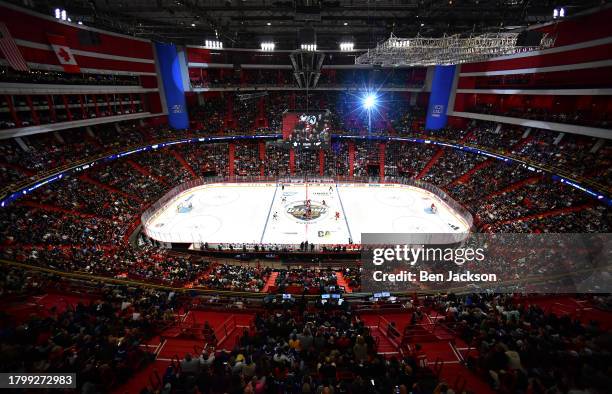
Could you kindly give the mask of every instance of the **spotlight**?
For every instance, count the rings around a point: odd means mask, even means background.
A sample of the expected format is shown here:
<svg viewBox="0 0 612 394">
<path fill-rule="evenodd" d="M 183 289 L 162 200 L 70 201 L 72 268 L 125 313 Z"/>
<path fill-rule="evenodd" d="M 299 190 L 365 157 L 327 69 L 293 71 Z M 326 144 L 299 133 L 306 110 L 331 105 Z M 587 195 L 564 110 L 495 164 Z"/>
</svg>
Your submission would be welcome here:
<svg viewBox="0 0 612 394">
<path fill-rule="evenodd" d="M 563 18 L 567 15 L 566 14 L 565 8 L 561 7 L 562 8 L 555 8 L 553 11 L 553 19 L 562 18 Z"/>
<path fill-rule="evenodd" d="M 363 106 L 366 110 L 370 110 L 376 106 L 376 102 L 377 98 L 375 94 L 373 93 L 369 93 L 364 97 L 363 102 Z"/>
<path fill-rule="evenodd" d="M 273 42 L 261 42 L 261 50 L 266 51 L 274 51 L 275 47 L 275 43 Z"/>
<path fill-rule="evenodd" d="M 56 8 L 54 12 L 55 17 L 56 19 L 60 19 L 61 17 L 61 10 L 58 8 Z"/>
<path fill-rule="evenodd" d="M 366 110 L 368 119 L 368 134 L 371 134 L 372 125 L 371 122 L 372 113 L 375 108 L 377 104 L 377 98 L 376 94 L 372 92 L 369 92 L 363 97 L 362 102 L 363 108 Z"/>
<path fill-rule="evenodd" d="M 221 49 L 223 48 L 223 44 L 221 41 L 215 40 L 205 40 L 205 47 L 212 49 Z"/>
<path fill-rule="evenodd" d="M 341 42 L 340 45 L 340 50 L 343 51 L 352 51 L 354 48 L 354 43 L 352 42 Z"/>
<path fill-rule="evenodd" d="M 309 51 L 317 51 L 317 46 L 316 42 L 317 42 L 315 29 L 311 27 L 306 27 L 299 29 L 298 34 L 298 38 L 297 42 L 299 43 L 302 50 Z"/>
<path fill-rule="evenodd" d="M 195 27 L 197 25 L 195 23 L 191 23 L 191 27 Z"/>
<path fill-rule="evenodd" d="M 67 14 L 66 10 L 61 10 L 61 17 L 60 19 L 64 21 L 68 20 L 67 19 Z"/>
</svg>

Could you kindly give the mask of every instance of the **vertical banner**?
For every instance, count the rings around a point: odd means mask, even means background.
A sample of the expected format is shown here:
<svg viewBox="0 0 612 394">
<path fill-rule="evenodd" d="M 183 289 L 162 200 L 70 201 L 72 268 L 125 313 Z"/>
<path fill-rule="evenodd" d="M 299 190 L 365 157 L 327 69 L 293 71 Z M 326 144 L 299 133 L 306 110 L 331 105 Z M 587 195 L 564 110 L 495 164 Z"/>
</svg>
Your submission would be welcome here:
<svg viewBox="0 0 612 394">
<path fill-rule="evenodd" d="M 456 66 L 452 65 L 450 66 L 435 66 L 433 76 L 431 90 L 426 119 L 426 130 L 438 130 L 445 127 L 447 122 L 447 109 L 451 92 Z"/>
<path fill-rule="evenodd" d="M 17 46 L 8 29 L 4 23 L 0 22 L 0 51 L 4 56 L 9 65 L 15 70 L 20 71 L 29 71 L 28 65 L 24 59 L 22 54 Z"/>
<path fill-rule="evenodd" d="M 47 34 L 48 41 L 51 45 L 56 56 L 63 68 L 65 72 L 70 73 L 80 73 L 80 68 L 67 42 L 65 37 L 61 35 L 51 34 Z"/>
<path fill-rule="evenodd" d="M 160 75 L 162 80 L 167 107 L 169 125 L 174 129 L 187 129 L 189 125 L 189 121 L 187 113 L 183 79 L 181 72 L 181 66 L 178 52 L 176 46 L 172 44 L 155 43 L 156 52 Z"/>
</svg>

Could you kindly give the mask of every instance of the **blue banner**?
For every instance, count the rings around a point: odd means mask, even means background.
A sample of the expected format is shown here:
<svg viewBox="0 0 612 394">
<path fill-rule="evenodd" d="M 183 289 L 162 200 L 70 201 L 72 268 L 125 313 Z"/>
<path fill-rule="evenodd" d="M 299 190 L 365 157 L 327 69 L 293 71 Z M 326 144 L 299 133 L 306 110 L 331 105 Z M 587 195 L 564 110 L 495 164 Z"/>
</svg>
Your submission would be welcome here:
<svg viewBox="0 0 612 394">
<path fill-rule="evenodd" d="M 456 66 L 453 65 L 449 66 L 435 66 L 426 119 L 426 130 L 438 130 L 445 127 L 447 123 L 447 108 L 451 92 Z"/>
<path fill-rule="evenodd" d="M 186 129 L 190 126 L 187 112 L 183 82 L 179 57 L 176 46 L 173 44 L 155 43 L 159 67 L 167 105 L 169 125 L 175 129 Z"/>
</svg>

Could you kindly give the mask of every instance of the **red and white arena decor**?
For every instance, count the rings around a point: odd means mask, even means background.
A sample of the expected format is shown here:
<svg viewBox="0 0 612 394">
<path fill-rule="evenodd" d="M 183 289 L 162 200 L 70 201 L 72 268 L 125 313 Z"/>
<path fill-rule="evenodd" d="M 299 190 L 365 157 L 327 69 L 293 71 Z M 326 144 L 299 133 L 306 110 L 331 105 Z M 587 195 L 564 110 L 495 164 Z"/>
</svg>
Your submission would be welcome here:
<svg viewBox="0 0 612 394">
<path fill-rule="evenodd" d="M 159 89 L 152 41 L 58 20 L 50 15 L 41 14 L 0 0 L 0 26 L 5 26 L 6 30 L 0 27 L 0 47 L 0 63 L 7 64 L 19 71 L 38 70 L 48 70 L 89 74 L 132 75 L 139 77 L 141 87 L 147 89 Z M 155 114 L 164 112 L 158 90 L 144 93 L 148 112 Z M 19 56 L 22 61 L 14 61 L 12 56 Z M 4 50 L 10 48 L 12 41 L 12 50 Z"/>
<path fill-rule="evenodd" d="M 7 27 L 4 23 L 0 23 L 0 50 L 4 57 L 12 68 L 18 71 L 28 71 L 29 69 L 23 57 L 9 31 Z"/>
<path fill-rule="evenodd" d="M 54 51 L 56 56 L 60 63 L 63 67 L 64 71 L 70 73 L 76 73 L 80 72 L 80 67 L 79 67 L 75 57 L 73 55 L 71 50 L 66 41 L 66 38 L 63 36 L 52 34 L 47 34 L 48 39 Z"/>
<path fill-rule="evenodd" d="M 457 125 L 464 124 L 470 118 L 488 120 L 493 115 L 506 116 L 505 122 L 527 126 L 532 125 L 521 121 L 527 118 L 518 116 L 512 112 L 542 111 L 548 114 L 569 113 L 575 111 L 594 112 L 593 124 L 580 124 L 567 129 L 551 121 L 543 121 L 536 127 L 595 136 L 603 133 L 601 127 L 595 123 L 612 109 L 609 89 L 600 89 L 612 83 L 612 40 L 610 36 L 609 21 L 612 16 L 612 7 L 597 12 L 589 13 L 558 22 L 532 27 L 533 30 L 553 35 L 556 39 L 554 47 L 546 49 L 495 58 L 482 62 L 462 64 L 459 68 L 452 114 L 464 119 L 450 119 L 451 124 Z M 490 109 L 486 115 L 478 108 L 486 108 Z M 587 133 L 585 126 L 590 126 Z"/>
</svg>

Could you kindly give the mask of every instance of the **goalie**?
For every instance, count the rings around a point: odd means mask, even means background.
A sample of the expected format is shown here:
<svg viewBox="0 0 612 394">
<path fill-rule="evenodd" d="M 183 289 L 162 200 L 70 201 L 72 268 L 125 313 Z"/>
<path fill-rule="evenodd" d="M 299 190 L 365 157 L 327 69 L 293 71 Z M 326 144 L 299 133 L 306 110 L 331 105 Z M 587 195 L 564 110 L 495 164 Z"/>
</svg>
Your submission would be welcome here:
<svg viewBox="0 0 612 394">
<path fill-rule="evenodd" d="M 192 202 L 184 202 L 177 205 L 177 213 L 186 213 L 191 211 L 193 207 Z"/>
<path fill-rule="evenodd" d="M 430 209 L 431 209 L 431 213 L 435 214 L 435 212 L 436 214 L 438 210 L 434 203 L 432 203 Z"/>
</svg>

